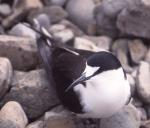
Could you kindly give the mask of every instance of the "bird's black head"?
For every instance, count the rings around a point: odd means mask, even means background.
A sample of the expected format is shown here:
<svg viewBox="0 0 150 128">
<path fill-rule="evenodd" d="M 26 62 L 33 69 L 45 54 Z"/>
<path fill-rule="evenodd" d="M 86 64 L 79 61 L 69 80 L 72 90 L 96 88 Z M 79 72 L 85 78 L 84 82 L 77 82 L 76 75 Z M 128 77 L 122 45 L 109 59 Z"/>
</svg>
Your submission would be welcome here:
<svg viewBox="0 0 150 128">
<path fill-rule="evenodd" d="M 66 90 L 66 91 L 73 87 L 74 86 L 87 80 L 88 80 L 93 77 L 103 72 L 117 69 L 121 67 L 121 65 L 119 61 L 112 53 L 104 51 L 100 51 L 102 52 L 98 52 L 94 54 L 87 59 L 86 66 L 84 72 L 83 71 L 82 76 L 75 80 Z"/>
<path fill-rule="evenodd" d="M 97 67 L 97 69 L 94 73 L 93 75 L 95 75 L 101 73 L 105 71 L 117 69 L 121 67 L 121 63 L 120 62 L 112 53 L 104 51 L 100 51 L 102 52 L 98 52 L 94 54 L 87 59 L 87 66 L 89 66 L 94 69 L 95 68 Z"/>
</svg>

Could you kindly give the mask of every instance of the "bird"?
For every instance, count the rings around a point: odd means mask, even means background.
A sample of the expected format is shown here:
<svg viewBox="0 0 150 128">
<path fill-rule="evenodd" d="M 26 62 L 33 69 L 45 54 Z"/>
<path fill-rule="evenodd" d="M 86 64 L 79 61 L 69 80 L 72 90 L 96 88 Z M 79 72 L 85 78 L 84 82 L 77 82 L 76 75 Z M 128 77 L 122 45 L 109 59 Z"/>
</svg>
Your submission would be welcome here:
<svg viewBox="0 0 150 128">
<path fill-rule="evenodd" d="M 106 118 L 111 116 L 119 111 L 119 110 L 130 102 L 131 94 L 130 86 L 125 72 L 120 62 L 115 55 L 108 51 L 104 51 L 94 52 L 86 50 L 77 49 L 67 46 L 61 44 L 60 40 L 57 40 L 44 26 L 40 26 L 40 24 L 37 19 L 34 19 L 34 27 L 32 27 L 39 35 L 36 42 L 37 42 L 38 50 L 42 59 L 43 64 L 49 79 L 51 76 L 55 83 L 55 88 L 59 99 L 64 107 L 72 113 L 80 117 L 85 118 Z M 39 26 L 37 30 L 35 26 Z"/>
</svg>

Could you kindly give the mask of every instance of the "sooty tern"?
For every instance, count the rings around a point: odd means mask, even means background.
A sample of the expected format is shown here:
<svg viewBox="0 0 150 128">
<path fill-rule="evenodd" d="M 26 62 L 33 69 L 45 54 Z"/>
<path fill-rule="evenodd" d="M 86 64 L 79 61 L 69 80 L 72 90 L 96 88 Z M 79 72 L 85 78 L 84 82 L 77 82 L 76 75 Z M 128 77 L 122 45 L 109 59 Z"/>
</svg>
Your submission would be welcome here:
<svg viewBox="0 0 150 128">
<path fill-rule="evenodd" d="M 56 90 L 59 98 L 63 105 L 72 112 L 82 117 L 93 118 L 104 118 L 112 115 L 121 109 L 124 105 L 128 103 L 130 98 L 130 86 L 127 80 L 126 75 L 118 59 L 111 53 L 106 51 L 94 52 L 89 51 L 70 48 L 60 45 L 48 31 L 38 23 L 38 22 L 35 18 L 35 26 L 38 26 L 39 31 L 34 28 L 32 28 L 40 34 L 37 40 L 38 49 L 40 53 L 48 75 L 52 75 L 56 85 Z"/>
</svg>

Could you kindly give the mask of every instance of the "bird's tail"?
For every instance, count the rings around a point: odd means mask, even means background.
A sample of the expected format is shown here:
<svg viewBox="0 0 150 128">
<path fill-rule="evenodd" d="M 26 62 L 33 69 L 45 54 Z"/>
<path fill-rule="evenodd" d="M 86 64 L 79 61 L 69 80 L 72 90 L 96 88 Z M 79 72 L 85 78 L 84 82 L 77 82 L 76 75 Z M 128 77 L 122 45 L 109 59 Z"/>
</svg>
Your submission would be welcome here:
<svg viewBox="0 0 150 128">
<path fill-rule="evenodd" d="M 48 32 L 47 28 L 46 28 L 42 25 L 40 23 L 37 19 L 34 19 L 32 24 L 27 26 L 26 24 L 26 26 L 30 28 L 36 32 L 37 34 L 37 39 L 36 41 L 38 49 L 39 52 L 44 65 L 44 67 L 49 76 L 51 76 L 52 68 L 51 69 L 52 59 L 52 48 L 57 46 L 57 42 L 55 38 L 53 37 L 51 33 Z"/>
</svg>

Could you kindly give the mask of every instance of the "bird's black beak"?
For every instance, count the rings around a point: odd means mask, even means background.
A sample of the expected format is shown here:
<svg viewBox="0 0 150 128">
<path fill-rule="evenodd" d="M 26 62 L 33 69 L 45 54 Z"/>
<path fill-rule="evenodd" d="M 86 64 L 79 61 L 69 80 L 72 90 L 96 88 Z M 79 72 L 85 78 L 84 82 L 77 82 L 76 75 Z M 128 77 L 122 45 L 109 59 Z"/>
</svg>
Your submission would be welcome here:
<svg viewBox="0 0 150 128">
<path fill-rule="evenodd" d="M 68 91 L 75 86 L 89 79 L 91 77 L 86 77 L 84 73 L 83 75 L 75 80 L 65 91 L 66 93 Z"/>
</svg>

